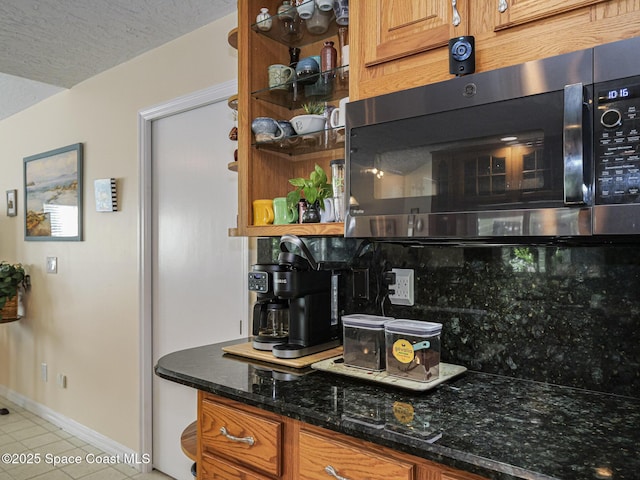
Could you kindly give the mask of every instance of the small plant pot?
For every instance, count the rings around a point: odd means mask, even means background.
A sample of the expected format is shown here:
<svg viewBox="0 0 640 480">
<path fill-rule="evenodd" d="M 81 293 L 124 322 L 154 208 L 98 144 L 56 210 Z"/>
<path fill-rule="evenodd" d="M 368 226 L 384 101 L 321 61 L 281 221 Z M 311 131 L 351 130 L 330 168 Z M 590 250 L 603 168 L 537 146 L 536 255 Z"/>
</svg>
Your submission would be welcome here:
<svg viewBox="0 0 640 480">
<path fill-rule="evenodd" d="M 303 135 L 324 130 L 326 122 L 326 118 L 322 115 L 308 114 L 303 115 L 299 115 L 292 118 L 290 122 L 298 135 Z"/>
<path fill-rule="evenodd" d="M 319 202 L 316 201 L 312 204 L 307 203 L 306 209 L 302 216 L 302 223 L 319 223 L 321 219 L 320 215 L 319 206 Z"/>
</svg>

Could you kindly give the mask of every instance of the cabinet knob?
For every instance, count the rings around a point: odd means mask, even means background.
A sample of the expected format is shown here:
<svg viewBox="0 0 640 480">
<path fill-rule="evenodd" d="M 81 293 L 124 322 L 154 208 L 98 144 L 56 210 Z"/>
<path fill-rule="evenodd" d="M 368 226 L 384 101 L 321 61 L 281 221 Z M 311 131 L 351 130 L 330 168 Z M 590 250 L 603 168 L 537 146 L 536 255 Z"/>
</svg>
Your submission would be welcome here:
<svg viewBox="0 0 640 480">
<path fill-rule="evenodd" d="M 499 0 L 498 5 L 498 10 L 500 13 L 504 13 L 508 8 L 508 5 L 507 0 Z"/>
<path fill-rule="evenodd" d="M 333 477 L 338 480 L 349 480 L 348 478 L 340 476 L 336 471 L 331 465 L 327 465 L 325 468 L 325 472 L 329 475 Z"/>
<path fill-rule="evenodd" d="M 237 437 L 229 434 L 224 426 L 220 428 L 220 433 L 230 440 L 235 442 L 239 442 L 249 444 L 247 445 L 253 446 L 255 442 L 254 438 L 252 437 Z"/>
</svg>

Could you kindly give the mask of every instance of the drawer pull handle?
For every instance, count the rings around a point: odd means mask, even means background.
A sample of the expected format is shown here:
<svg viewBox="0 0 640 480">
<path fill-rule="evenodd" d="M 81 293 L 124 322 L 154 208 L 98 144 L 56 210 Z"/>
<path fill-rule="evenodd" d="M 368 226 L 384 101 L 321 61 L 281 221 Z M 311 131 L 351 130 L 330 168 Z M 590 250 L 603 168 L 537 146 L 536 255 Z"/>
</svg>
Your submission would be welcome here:
<svg viewBox="0 0 640 480">
<path fill-rule="evenodd" d="M 246 437 L 242 438 L 231 435 L 228 433 L 225 427 L 221 427 L 220 429 L 220 433 L 230 440 L 236 442 L 246 443 L 251 446 L 253 446 L 255 442 L 254 438 L 252 437 Z"/>
<path fill-rule="evenodd" d="M 349 480 L 348 478 L 340 476 L 336 471 L 330 464 L 325 467 L 325 471 L 328 475 L 332 476 L 338 480 Z"/>
</svg>

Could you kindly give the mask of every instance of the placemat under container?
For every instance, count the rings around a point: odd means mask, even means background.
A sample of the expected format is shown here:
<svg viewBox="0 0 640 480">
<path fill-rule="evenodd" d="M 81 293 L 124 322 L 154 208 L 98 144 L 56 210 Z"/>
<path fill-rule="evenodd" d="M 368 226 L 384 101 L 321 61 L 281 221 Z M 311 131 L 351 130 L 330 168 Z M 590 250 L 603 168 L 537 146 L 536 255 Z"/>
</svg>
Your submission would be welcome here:
<svg viewBox="0 0 640 480">
<path fill-rule="evenodd" d="M 428 391 L 449 380 L 467 371 L 467 367 L 441 362 L 439 365 L 439 377 L 429 382 L 420 382 L 390 375 L 385 371 L 371 371 L 356 367 L 346 366 L 343 362 L 342 357 L 337 357 L 316 362 L 311 364 L 311 368 L 322 371 L 328 372 L 381 384 L 397 387 L 414 391 Z"/>
<path fill-rule="evenodd" d="M 275 357 L 270 351 L 263 351 L 254 349 L 251 342 L 237 344 L 223 347 L 222 349 L 224 352 L 269 363 L 288 366 L 294 368 L 302 368 L 307 367 L 318 361 L 342 355 L 343 351 L 342 345 L 331 349 L 302 357 L 294 359 L 283 359 Z"/>
</svg>

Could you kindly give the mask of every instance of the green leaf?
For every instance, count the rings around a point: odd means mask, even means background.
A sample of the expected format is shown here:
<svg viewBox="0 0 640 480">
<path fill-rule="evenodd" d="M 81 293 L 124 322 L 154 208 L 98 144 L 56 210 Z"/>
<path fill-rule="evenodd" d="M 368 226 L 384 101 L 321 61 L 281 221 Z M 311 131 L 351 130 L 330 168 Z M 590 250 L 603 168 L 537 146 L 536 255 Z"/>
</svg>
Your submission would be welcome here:
<svg viewBox="0 0 640 480">
<path fill-rule="evenodd" d="M 305 183 L 305 179 L 303 178 L 294 178 L 289 180 L 290 181 L 288 182 L 297 187 L 304 187 Z"/>
<path fill-rule="evenodd" d="M 287 197 L 287 205 L 289 209 L 289 210 L 294 211 L 297 207 L 297 205 L 301 198 L 299 190 L 296 190 L 288 192 Z"/>
</svg>

